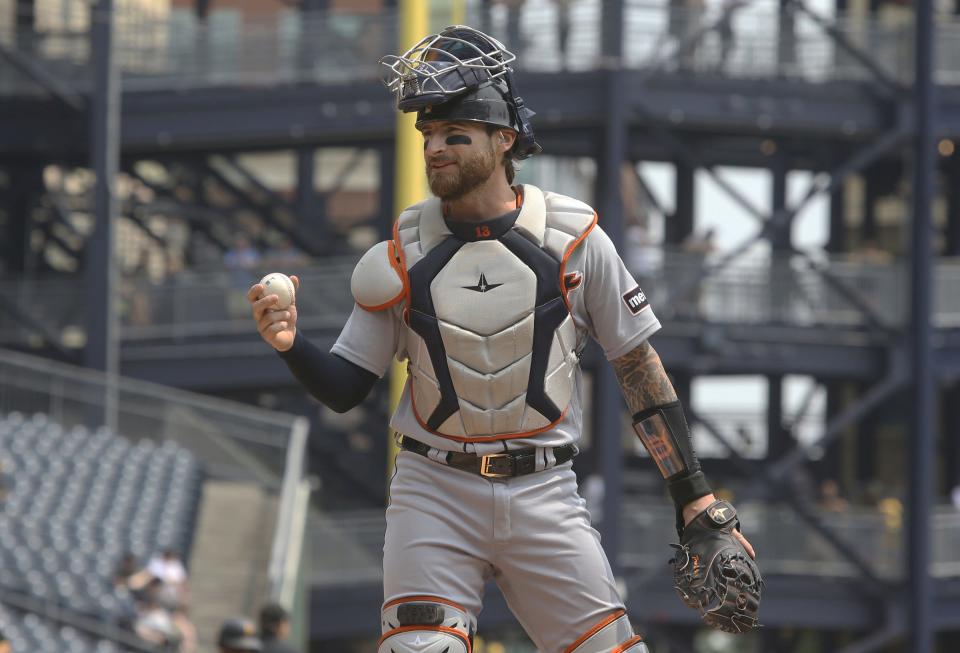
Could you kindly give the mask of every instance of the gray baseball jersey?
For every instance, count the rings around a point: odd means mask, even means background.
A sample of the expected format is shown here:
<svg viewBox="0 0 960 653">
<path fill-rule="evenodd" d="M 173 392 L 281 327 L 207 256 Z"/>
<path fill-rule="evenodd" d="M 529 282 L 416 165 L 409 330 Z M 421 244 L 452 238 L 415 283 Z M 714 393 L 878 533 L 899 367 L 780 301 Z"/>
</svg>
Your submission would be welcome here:
<svg viewBox="0 0 960 653">
<path fill-rule="evenodd" d="M 514 614 L 542 653 L 596 650 L 599 643 L 583 644 L 601 630 L 617 644 L 633 636 L 609 565 L 578 489 L 571 462 L 557 465 L 552 447 L 577 442 L 582 426 L 580 366 L 575 365 L 570 401 L 561 418 L 544 431 L 507 440 L 479 442 L 458 441 L 426 429 L 416 417 L 409 378 L 390 427 L 400 433 L 433 447 L 427 457 L 401 450 L 391 484 L 384 549 L 384 612 L 404 601 L 435 599 L 464 613 L 471 631 L 481 610 L 484 582 L 495 579 Z M 643 293 L 624 266 L 607 234 L 595 227 L 569 255 L 562 270 L 575 331 L 575 352 L 581 352 L 590 336 L 599 342 L 609 360 L 630 352 L 661 327 Z M 402 362 L 417 342 L 403 318 L 403 307 L 398 304 L 379 311 L 355 307 L 332 352 L 382 377 L 395 355 Z M 526 447 L 538 447 L 536 473 L 510 478 L 486 478 L 441 464 L 447 450 L 460 450 L 481 455 Z M 492 276 L 507 273 L 494 263 L 470 290 L 495 292 L 502 283 Z M 452 293 L 473 277 L 466 276 L 447 283 Z M 396 625 L 384 622 L 385 632 Z M 442 287 L 434 281 L 432 292 Z"/>
<path fill-rule="evenodd" d="M 593 337 L 601 346 L 608 360 L 613 360 L 631 351 L 659 329 L 660 325 L 643 292 L 624 265 L 610 239 L 599 227 L 595 227 L 571 255 L 566 266 L 567 274 L 580 275 L 580 283 L 568 296 L 577 334 L 577 349 L 582 351 L 588 336 Z M 387 310 L 369 311 L 356 306 L 331 351 L 336 354 L 380 376 L 384 375 L 394 355 L 401 361 L 406 358 L 407 328 L 402 318 L 402 306 L 398 305 Z M 411 404 L 409 378 L 390 425 L 393 429 L 438 449 L 474 452 L 480 455 L 502 451 L 506 448 L 551 447 L 578 441 L 582 428 L 581 383 L 580 371 L 577 367 L 572 403 L 562 419 L 554 428 L 529 437 L 500 442 L 458 443 L 425 430 L 416 418 Z"/>
</svg>

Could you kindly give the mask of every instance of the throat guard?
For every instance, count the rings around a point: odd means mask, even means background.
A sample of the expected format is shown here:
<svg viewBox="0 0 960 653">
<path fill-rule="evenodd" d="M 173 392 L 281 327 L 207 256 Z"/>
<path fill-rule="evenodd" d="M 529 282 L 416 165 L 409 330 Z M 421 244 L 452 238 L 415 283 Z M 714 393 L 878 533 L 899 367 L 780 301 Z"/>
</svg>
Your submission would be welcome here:
<svg viewBox="0 0 960 653">
<path fill-rule="evenodd" d="M 415 415 L 424 428 L 438 435 L 466 443 L 524 437 L 549 429 L 561 420 L 571 400 L 579 356 L 578 338 L 563 284 L 565 261 L 597 221 L 594 211 L 583 203 L 527 185 L 523 187 L 524 202 L 516 218 L 509 216 L 477 225 L 447 224 L 442 215 L 440 199 L 431 199 L 402 213 L 395 228 L 395 245 L 407 271 L 408 291 L 405 312 L 410 393 Z"/>
</svg>

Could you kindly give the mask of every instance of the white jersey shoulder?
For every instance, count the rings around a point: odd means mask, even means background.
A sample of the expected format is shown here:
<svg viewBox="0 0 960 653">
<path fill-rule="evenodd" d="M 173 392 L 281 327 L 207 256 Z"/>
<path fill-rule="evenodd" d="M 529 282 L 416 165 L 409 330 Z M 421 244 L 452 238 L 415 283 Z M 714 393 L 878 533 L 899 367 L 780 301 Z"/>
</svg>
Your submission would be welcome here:
<svg viewBox="0 0 960 653">
<path fill-rule="evenodd" d="M 368 250 L 361 258 L 354 269 L 351 280 L 351 291 L 357 304 L 368 311 L 378 311 L 387 309 L 403 299 L 406 294 L 406 270 L 395 244 L 392 240 L 378 243 Z"/>
</svg>

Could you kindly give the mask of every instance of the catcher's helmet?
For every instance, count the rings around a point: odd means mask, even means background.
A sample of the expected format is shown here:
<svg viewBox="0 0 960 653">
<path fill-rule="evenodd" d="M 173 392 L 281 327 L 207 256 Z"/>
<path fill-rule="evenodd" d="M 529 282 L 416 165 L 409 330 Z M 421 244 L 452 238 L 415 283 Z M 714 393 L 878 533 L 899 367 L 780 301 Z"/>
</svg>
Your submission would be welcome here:
<svg viewBox="0 0 960 653">
<path fill-rule="evenodd" d="M 417 128 L 431 120 L 461 120 L 485 123 L 514 130 L 518 136 L 512 152 L 515 158 L 523 159 L 541 151 L 529 122 L 534 113 L 526 107 L 516 91 L 512 77 L 513 69 L 508 65 L 517 58 L 494 38 L 467 26 L 453 25 L 436 34 L 427 36 L 403 54 L 384 56 L 380 61 L 389 71 L 385 83 L 397 96 L 397 107 L 404 112 L 417 111 Z"/>
</svg>

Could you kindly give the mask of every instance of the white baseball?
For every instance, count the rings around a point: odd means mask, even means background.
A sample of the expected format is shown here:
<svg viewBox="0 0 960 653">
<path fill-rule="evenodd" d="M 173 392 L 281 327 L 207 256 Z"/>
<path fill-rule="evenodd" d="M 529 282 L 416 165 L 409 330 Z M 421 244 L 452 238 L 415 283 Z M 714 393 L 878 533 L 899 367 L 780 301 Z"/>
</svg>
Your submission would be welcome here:
<svg viewBox="0 0 960 653">
<path fill-rule="evenodd" d="M 293 303 L 295 299 L 295 288 L 293 282 L 287 275 L 277 272 L 267 274 L 259 281 L 264 288 L 263 296 L 274 294 L 278 296 L 279 300 L 272 308 L 277 309 L 282 309 L 287 307 Z"/>
</svg>

